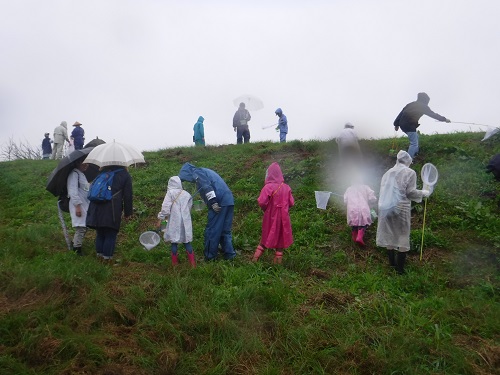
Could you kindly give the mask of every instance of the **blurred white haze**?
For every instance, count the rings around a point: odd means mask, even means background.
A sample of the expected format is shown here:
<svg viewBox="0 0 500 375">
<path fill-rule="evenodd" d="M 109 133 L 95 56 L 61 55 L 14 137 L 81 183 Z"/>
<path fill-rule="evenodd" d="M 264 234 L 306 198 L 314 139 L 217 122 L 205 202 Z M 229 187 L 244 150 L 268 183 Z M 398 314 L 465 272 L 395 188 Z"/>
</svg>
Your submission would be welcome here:
<svg viewBox="0 0 500 375">
<path fill-rule="evenodd" d="M 233 99 L 243 94 L 253 94 L 264 101 L 264 110 L 251 112 L 251 141 L 278 140 L 278 134 L 271 128 L 264 131 L 261 127 L 276 123 L 275 109 L 281 106 L 289 121 L 289 140 L 327 140 L 335 137 L 347 121 L 353 123 L 360 138 L 385 138 L 394 136 L 392 122 L 404 105 L 416 99 L 418 92 L 424 91 L 431 97 L 430 108 L 453 121 L 469 122 L 499 126 L 500 48 L 500 1 L 496 0 L 367 0 L 253 1 L 86 0 L 0 0 L 0 145 L 12 139 L 40 146 L 45 131 L 51 133 L 62 120 L 67 121 L 70 132 L 75 121 L 83 123 L 87 142 L 96 137 L 130 144 L 142 151 L 192 144 L 193 125 L 201 114 L 205 119 L 206 142 L 210 145 L 235 144 L 235 134 L 232 129 Z M 423 116 L 419 130 L 425 134 L 459 131 L 485 131 L 485 127 L 440 123 Z"/>
</svg>

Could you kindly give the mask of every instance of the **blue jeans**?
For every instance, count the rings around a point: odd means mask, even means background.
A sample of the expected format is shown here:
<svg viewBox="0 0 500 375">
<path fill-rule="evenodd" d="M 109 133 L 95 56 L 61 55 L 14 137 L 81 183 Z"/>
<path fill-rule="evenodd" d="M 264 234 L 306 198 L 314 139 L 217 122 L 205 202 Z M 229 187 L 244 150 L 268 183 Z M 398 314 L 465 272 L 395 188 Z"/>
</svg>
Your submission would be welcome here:
<svg viewBox="0 0 500 375">
<path fill-rule="evenodd" d="M 100 228 L 96 230 L 95 246 L 97 254 L 102 254 L 102 256 L 108 258 L 112 258 L 114 253 L 118 231 L 114 229 L 108 228 Z"/>
<path fill-rule="evenodd" d="M 178 249 L 178 243 L 171 243 L 171 251 L 173 255 L 177 255 Z M 193 248 L 191 242 L 187 242 L 189 243 L 184 243 L 185 248 L 188 253 L 193 253 Z"/>
<path fill-rule="evenodd" d="M 205 241 L 204 246 L 204 254 L 206 260 L 213 260 L 217 258 L 219 245 L 219 243 L 224 254 L 224 259 L 228 260 L 234 258 L 236 255 L 232 242 L 232 224 L 234 212 L 234 206 L 222 206 L 219 213 L 214 213 L 216 212 L 209 207 L 207 224 L 205 230 L 204 237 Z"/>
<path fill-rule="evenodd" d="M 411 156 L 412 160 L 417 153 L 418 153 L 419 149 L 419 140 L 418 133 L 416 132 L 406 132 L 407 135 L 409 139 L 410 144 L 408 150 L 408 154 Z"/>
</svg>

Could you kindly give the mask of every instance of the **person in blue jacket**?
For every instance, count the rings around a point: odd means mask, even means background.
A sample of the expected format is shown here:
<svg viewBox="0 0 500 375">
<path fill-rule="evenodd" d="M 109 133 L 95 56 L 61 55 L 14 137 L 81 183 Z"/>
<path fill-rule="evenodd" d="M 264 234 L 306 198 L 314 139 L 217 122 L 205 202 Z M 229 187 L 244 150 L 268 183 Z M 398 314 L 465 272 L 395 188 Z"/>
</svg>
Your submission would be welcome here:
<svg viewBox="0 0 500 375">
<path fill-rule="evenodd" d="M 279 118 L 279 120 L 278 125 L 276 129 L 279 130 L 280 136 L 280 143 L 286 142 L 286 138 L 288 131 L 287 117 L 284 114 L 281 108 L 278 108 L 275 112 L 275 113 Z"/>
<path fill-rule="evenodd" d="M 208 215 L 207 222 L 204 234 L 204 255 L 206 260 L 215 260 L 218 255 L 218 249 L 220 244 L 225 260 L 233 259 L 236 255 L 232 242 L 232 224 L 234 212 L 234 199 L 231 191 L 223 179 L 213 170 L 206 168 L 197 167 L 189 163 L 185 163 L 180 169 L 179 178 L 183 181 L 195 183 L 200 195 L 208 207 Z"/>
<path fill-rule="evenodd" d="M 195 124 L 193 128 L 194 133 L 193 138 L 193 142 L 195 142 L 195 146 L 205 146 L 204 130 L 204 126 L 203 121 L 204 123 L 204 117 L 200 116 L 199 116 L 198 120 Z"/>
<path fill-rule="evenodd" d="M 72 139 L 73 137 L 75 150 L 79 150 L 83 148 L 85 138 L 84 137 L 85 133 L 83 128 L 81 126 L 82 124 L 77 121 L 73 125 L 74 128 L 71 134 Z"/>
</svg>

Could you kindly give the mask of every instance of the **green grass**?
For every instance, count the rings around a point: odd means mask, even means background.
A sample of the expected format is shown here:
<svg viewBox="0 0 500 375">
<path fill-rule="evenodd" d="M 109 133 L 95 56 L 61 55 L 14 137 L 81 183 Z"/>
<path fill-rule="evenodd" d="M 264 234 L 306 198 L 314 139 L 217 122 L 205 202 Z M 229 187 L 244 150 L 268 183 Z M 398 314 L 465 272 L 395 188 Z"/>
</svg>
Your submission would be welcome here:
<svg viewBox="0 0 500 375">
<path fill-rule="evenodd" d="M 145 153 L 147 164 L 130 169 L 134 188 L 134 218 L 121 226 L 116 252 L 121 264 L 112 268 L 99 263 L 93 255 L 94 231 L 88 231 L 83 248 L 84 258 L 67 252 L 53 197 L 45 189 L 46 179 L 58 162 L 24 160 L 0 163 L 0 374 L 496 374 L 500 366 L 499 273 L 500 224 L 498 200 L 499 186 L 483 169 L 491 156 L 499 152 L 498 137 L 482 142 L 478 133 L 420 136 L 422 150 L 412 166 L 418 173 L 425 162 L 433 162 L 440 172 L 439 184 L 427 203 L 422 262 L 420 258 L 424 204 L 413 204 L 411 244 L 406 275 L 399 277 L 390 272 L 384 251 L 375 246 L 375 226 L 368 228 L 365 250 L 352 245 L 343 206 L 332 198 L 326 210 L 317 210 L 313 191 L 337 188 L 340 193 L 343 182 L 335 178 L 337 149 L 334 141 L 295 141 L 284 144 L 260 143 L 200 148 L 177 148 Z M 184 162 L 214 169 L 227 181 L 236 199 L 232 241 L 241 255 L 233 261 L 202 262 L 202 250 L 206 211 L 192 212 L 198 268 L 189 268 L 184 252 L 180 252 L 181 265 L 175 270 L 170 264 L 169 248 L 163 243 L 149 252 L 142 249 L 137 237 L 145 230 L 154 228 L 169 177 L 176 175 Z M 273 252 L 265 252 L 257 265 L 249 262 L 260 238 L 262 214 L 255 201 L 263 184 L 266 167 L 273 161 L 278 161 L 297 201 L 291 212 L 295 243 L 285 251 L 283 266 L 272 265 Z M 394 139 L 362 140 L 373 189 L 378 193 L 381 175 L 395 163 L 389 152 Z M 396 140 L 397 148 L 407 148 L 407 138 Z M 187 191 L 195 192 L 193 184 L 184 184 Z"/>
</svg>

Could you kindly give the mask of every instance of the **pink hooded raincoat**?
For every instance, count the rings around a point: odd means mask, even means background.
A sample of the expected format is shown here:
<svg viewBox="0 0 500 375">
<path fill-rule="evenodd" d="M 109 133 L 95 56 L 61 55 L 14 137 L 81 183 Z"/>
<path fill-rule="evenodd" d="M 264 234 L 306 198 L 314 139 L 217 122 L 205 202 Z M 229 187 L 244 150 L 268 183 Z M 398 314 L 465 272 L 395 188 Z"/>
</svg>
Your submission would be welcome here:
<svg viewBox="0 0 500 375">
<path fill-rule="evenodd" d="M 265 185 L 262 190 L 258 199 L 258 203 L 264 212 L 262 227 L 262 233 L 261 244 L 267 248 L 281 249 L 288 248 L 293 242 L 292 228 L 289 213 L 289 207 L 294 206 L 294 199 L 292 195 L 291 189 L 284 181 L 283 175 L 278 163 L 274 162 L 269 167 L 266 174 Z"/>
</svg>

